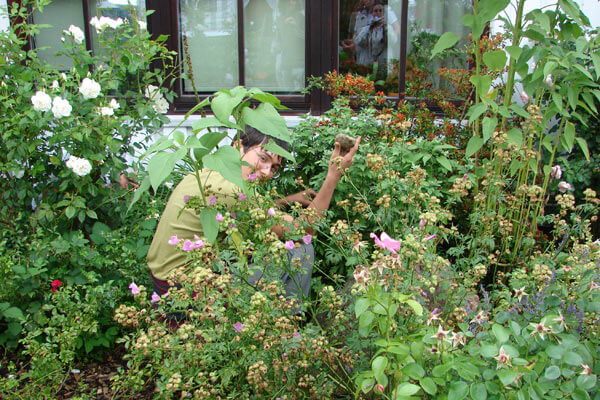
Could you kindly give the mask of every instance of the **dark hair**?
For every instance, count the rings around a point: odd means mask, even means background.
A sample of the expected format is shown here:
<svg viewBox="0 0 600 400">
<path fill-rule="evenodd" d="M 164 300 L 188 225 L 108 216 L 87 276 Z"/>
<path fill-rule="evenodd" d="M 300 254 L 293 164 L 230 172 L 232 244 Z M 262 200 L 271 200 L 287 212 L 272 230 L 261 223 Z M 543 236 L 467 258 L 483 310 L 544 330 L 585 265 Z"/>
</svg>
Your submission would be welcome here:
<svg viewBox="0 0 600 400">
<path fill-rule="evenodd" d="M 258 130 L 250 126 L 246 126 L 245 131 L 239 133 L 239 137 L 244 151 L 247 151 L 251 148 L 257 145 L 261 145 L 267 143 L 271 139 L 278 145 L 287 151 L 288 151 L 289 147 L 289 143 L 277 138 L 264 134 Z"/>
</svg>

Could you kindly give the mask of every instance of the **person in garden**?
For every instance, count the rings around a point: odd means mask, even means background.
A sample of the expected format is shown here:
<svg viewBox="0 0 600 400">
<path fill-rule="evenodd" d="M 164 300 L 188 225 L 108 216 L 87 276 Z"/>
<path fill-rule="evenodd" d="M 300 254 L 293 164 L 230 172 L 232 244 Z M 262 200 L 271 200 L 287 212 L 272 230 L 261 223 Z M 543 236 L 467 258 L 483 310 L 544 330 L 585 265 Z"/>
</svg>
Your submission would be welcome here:
<svg viewBox="0 0 600 400">
<path fill-rule="evenodd" d="M 170 286 L 167 281 L 171 272 L 186 264 L 186 256 L 170 242 L 171 237 L 190 239 L 202 237 L 202 226 L 199 215 L 184 205 L 191 196 L 201 196 L 195 175 L 190 173 L 174 189 L 160 219 L 147 256 L 147 261 L 154 286 L 154 291 L 159 295 L 164 295 Z M 247 127 L 240 135 L 238 143 L 242 160 L 250 165 L 242 164 L 242 179 L 247 180 L 270 180 L 276 174 L 282 163 L 281 157 L 265 149 L 263 145 L 272 140 L 282 147 L 287 149 L 287 143 L 262 133 L 251 127 Z M 330 159 L 327 176 L 318 193 L 311 189 L 287 196 L 277 203 L 283 205 L 297 202 L 308 208 L 314 208 L 318 214 L 328 209 L 336 186 L 342 176 L 342 172 L 351 166 L 360 141 L 360 136 L 354 145 L 345 155 L 337 141 Z M 288 250 L 288 259 L 300 258 L 301 262 L 301 272 L 293 276 L 282 274 L 281 278 L 288 296 L 308 296 L 314 260 L 314 249 L 308 239 L 298 247 Z M 201 170 L 199 179 L 204 183 L 205 195 L 211 205 L 219 203 L 231 208 L 240 195 L 239 188 L 215 171 Z M 256 273 L 248 279 L 250 284 L 256 284 L 261 277 L 261 273 Z M 272 229 L 280 238 L 283 234 L 283 227 L 277 226 Z M 292 216 L 287 215 L 283 218 L 288 222 L 293 222 Z"/>
</svg>

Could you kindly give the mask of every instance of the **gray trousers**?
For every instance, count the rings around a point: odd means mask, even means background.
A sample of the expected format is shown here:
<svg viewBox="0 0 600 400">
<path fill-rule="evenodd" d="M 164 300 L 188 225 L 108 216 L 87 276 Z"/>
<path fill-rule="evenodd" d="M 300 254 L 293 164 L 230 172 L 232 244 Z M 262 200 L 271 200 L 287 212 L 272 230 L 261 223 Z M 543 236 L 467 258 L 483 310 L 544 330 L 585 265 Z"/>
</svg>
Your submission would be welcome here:
<svg viewBox="0 0 600 400">
<path fill-rule="evenodd" d="M 302 244 L 298 247 L 288 251 L 287 255 L 290 265 L 294 265 L 294 259 L 300 259 L 301 271 L 291 276 L 286 272 L 281 274 L 280 279 L 284 286 L 286 297 L 295 297 L 301 302 L 303 297 L 308 297 L 310 290 L 311 279 L 314 262 L 314 248 L 312 244 Z M 250 277 L 248 281 L 251 285 L 255 286 L 257 282 L 261 279 L 263 275 L 262 271 L 258 270 Z M 299 293 L 301 289 L 302 294 Z"/>
</svg>

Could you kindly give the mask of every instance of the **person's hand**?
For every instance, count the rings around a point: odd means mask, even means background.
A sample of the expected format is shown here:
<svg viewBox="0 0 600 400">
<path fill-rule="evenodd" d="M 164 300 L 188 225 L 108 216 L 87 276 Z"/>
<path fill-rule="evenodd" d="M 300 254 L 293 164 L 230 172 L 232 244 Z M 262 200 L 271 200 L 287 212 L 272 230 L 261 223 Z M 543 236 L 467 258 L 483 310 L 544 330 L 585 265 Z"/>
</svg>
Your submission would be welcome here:
<svg viewBox="0 0 600 400">
<path fill-rule="evenodd" d="M 292 204 L 297 202 L 304 206 L 308 206 L 317 193 L 312 189 L 307 189 L 300 192 L 293 194 L 287 196 L 283 199 L 284 203 L 290 203 Z"/>
<path fill-rule="evenodd" d="M 341 146 L 339 142 L 335 142 L 334 150 L 330 158 L 328 173 L 336 175 L 341 176 L 342 172 L 348 169 L 352 165 L 354 160 L 354 156 L 358 149 L 361 139 L 360 135 L 356 140 L 354 146 L 349 149 L 347 153 L 342 156 L 341 150 Z"/>
<path fill-rule="evenodd" d="M 120 176 L 119 181 L 119 185 L 124 189 L 128 189 L 130 184 L 134 188 L 132 189 L 137 189 L 139 186 L 135 180 L 131 179 L 128 178 L 126 174 L 122 173 Z"/>
</svg>

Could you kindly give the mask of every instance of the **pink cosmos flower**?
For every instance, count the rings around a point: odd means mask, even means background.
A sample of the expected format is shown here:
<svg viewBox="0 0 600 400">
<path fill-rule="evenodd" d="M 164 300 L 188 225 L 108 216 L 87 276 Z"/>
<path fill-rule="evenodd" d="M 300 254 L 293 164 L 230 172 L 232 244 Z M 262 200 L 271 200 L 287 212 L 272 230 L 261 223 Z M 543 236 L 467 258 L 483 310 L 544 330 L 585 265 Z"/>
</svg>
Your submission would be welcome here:
<svg viewBox="0 0 600 400">
<path fill-rule="evenodd" d="M 312 235 L 308 234 L 304 236 L 303 237 L 303 242 L 308 245 L 309 244 L 311 243 L 312 239 Z"/>
<path fill-rule="evenodd" d="M 235 332 L 240 333 L 245 325 L 240 322 L 237 322 L 233 325 Z"/>
<path fill-rule="evenodd" d="M 151 303 L 156 303 L 160 300 L 160 296 L 155 292 L 154 291 L 151 297 Z"/>
<path fill-rule="evenodd" d="M 130 289 L 133 296 L 138 295 L 140 292 L 139 287 L 133 282 L 129 285 L 129 289 Z"/>
<path fill-rule="evenodd" d="M 196 240 L 194 243 L 194 248 L 196 249 L 200 249 L 204 247 L 204 243 L 203 240 Z"/>
<path fill-rule="evenodd" d="M 238 196 L 238 199 L 241 201 L 243 201 L 247 199 L 247 197 L 244 193 L 240 192 Z"/>
<path fill-rule="evenodd" d="M 294 249 L 295 246 L 293 241 L 291 240 L 289 240 L 285 242 L 285 246 L 284 246 L 286 250 L 290 250 Z"/>
<path fill-rule="evenodd" d="M 258 177 L 256 173 L 252 173 L 248 176 L 248 180 L 253 181 L 255 181 L 257 178 Z"/>
<path fill-rule="evenodd" d="M 274 216 L 275 214 L 275 209 L 272 207 L 268 209 L 267 214 L 271 216 Z"/>
<path fill-rule="evenodd" d="M 436 238 L 439 235 L 435 234 L 432 234 L 434 235 L 429 236 L 423 240 L 428 241 L 429 241 Z"/>
<path fill-rule="evenodd" d="M 568 190 L 572 190 L 572 186 L 568 183 L 564 181 L 562 181 L 558 184 L 558 188 L 561 193 L 564 193 L 568 191 Z"/>
<path fill-rule="evenodd" d="M 179 241 L 178 237 L 176 235 L 172 235 L 174 236 L 171 236 L 168 242 L 171 245 L 178 245 Z"/>
<path fill-rule="evenodd" d="M 562 175 L 562 171 L 560 165 L 556 165 L 551 168 L 550 176 L 554 179 L 560 179 Z"/>
<path fill-rule="evenodd" d="M 392 253 L 397 254 L 396 250 L 399 250 L 401 245 L 400 241 L 392 239 L 386 232 L 382 232 L 379 239 L 375 233 L 371 233 L 370 236 L 374 241 L 376 245 L 383 249 L 386 249 Z"/>
<path fill-rule="evenodd" d="M 194 242 L 193 242 L 189 240 L 185 240 L 185 241 L 183 245 L 183 251 L 190 251 L 194 249 Z"/>
<path fill-rule="evenodd" d="M 183 198 L 184 203 L 186 203 L 190 200 L 190 196 L 188 195 L 184 195 Z"/>
<path fill-rule="evenodd" d="M 214 206 L 217 202 L 217 201 L 216 197 L 213 196 L 209 198 L 209 204 L 210 206 Z"/>
<path fill-rule="evenodd" d="M 218 213 L 217 213 L 215 219 L 216 217 L 216 219 L 218 222 L 222 222 L 224 218 L 223 218 L 222 214 Z"/>
</svg>

